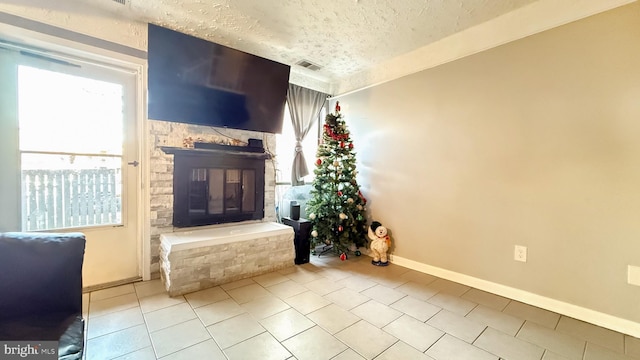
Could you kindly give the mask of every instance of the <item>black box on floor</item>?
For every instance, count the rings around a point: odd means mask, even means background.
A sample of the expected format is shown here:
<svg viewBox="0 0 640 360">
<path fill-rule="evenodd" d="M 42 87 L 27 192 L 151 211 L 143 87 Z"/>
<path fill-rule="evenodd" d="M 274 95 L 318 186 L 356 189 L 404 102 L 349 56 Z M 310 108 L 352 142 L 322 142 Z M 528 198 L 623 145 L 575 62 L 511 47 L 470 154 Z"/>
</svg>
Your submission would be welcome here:
<svg viewBox="0 0 640 360">
<path fill-rule="evenodd" d="M 310 244 L 311 222 L 308 220 L 302 218 L 295 220 L 289 217 L 285 217 L 282 219 L 284 224 L 293 227 L 295 235 L 294 237 L 295 255 L 295 264 L 303 264 L 309 262 L 310 252 Z"/>
</svg>

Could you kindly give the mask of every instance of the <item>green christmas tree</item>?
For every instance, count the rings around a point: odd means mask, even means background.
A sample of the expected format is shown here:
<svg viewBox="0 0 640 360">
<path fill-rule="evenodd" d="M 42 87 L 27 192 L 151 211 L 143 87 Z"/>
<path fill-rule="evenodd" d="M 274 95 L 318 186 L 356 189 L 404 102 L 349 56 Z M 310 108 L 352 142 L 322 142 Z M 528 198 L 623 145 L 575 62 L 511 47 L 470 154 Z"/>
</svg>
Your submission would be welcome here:
<svg viewBox="0 0 640 360">
<path fill-rule="evenodd" d="M 344 120 L 340 112 L 340 105 L 336 103 L 335 113 L 326 116 L 323 132 L 322 143 L 318 146 L 315 175 L 311 191 L 311 197 L 307 203 L 307 214 L 312 223 L 312 245 L 331 245 L 334 252 L 341 255 L 341 260 L 345 260 L 350 249 L 364 246 L 367 241 L 366 235 L 367 231 L 365 215 L 364 215 L 366 200 L 360 191 L 356 178 L 356 160 L 353 143 Z M 356 250 L 356 256 L 361 253 Z"/>
</svg>

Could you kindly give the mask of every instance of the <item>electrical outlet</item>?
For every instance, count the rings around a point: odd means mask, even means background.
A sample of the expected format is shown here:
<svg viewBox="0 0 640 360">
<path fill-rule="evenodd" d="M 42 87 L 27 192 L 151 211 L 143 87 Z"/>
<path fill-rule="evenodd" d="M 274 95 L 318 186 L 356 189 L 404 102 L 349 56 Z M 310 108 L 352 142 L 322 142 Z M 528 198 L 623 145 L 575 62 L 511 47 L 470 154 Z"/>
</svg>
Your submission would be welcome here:
<svg viewBox="0 0 640 360">
<path fill-rule="evenodd" d="M 628 268 L 628 284 L 640 286 L 640 267 L 636 266 L 629 265 Z"/>
<path fill-rule="evenodd" d="M 514 260 L 522 262 L 527 262 L 527 246 L 515 245 L 514 254 Z"/>
</svg>

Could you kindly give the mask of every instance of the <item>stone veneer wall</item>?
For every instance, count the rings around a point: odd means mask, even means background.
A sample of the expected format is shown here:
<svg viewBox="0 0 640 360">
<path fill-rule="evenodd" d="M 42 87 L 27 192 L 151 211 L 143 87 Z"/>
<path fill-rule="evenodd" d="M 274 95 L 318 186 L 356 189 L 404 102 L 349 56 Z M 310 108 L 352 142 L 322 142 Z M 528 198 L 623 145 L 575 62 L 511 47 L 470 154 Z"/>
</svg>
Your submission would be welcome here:
<svg viewBox="0 0 640 360">
<path fill-rule="evenodd" d="M 225 138 L 222 134 L 246 142 L 251 138 L 262 139 L 266 149 L 275 155 L 275 135 L 268 133 L 194 125 L 154 120 L 149 120 L 150 176 L 150 224 L 151 278 L 159 278 L 159 258 L 160 234 L 186 230 L 183 228 L 174 228 L 172 224 L 173 210 L 173 155 L 166 154 L 159 148 L 163 146 L 182 147 L 184 139 L 188 137 L 201 138 L 205 141 L 212 141 Z M 265 199 L 264 206 L 265 216 L 263 221 L 276 221 L 275 204 L 275 160 L 266 160 L 265 167 Z"/>
<path fill-rule="evenodd" d="M 200 290 L 226 283 L 294 266 L 295 252 L 293 242 L 294 236 L 293 229 L 289 234 L 273 235 L 267 237 L 181 250 L 170 250 L 166 240 L 161 243 L 160 252 L 161 278 L 170 296 L 175 296 Z"/>
</svg>

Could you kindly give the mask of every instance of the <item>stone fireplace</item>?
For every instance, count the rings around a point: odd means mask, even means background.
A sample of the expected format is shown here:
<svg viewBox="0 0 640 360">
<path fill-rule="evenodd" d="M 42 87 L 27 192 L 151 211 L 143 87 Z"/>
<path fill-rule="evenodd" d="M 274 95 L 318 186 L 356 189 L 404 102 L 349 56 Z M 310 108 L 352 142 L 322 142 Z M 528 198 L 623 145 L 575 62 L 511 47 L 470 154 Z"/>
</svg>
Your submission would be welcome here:
<svg viewBox="0 0 640 360">
<path fill-rule="evenodd" d="M 159 259 L 160 235 L 187 230 L 189 228 L 178 228 L 173 225 L 174 217 L 174 167 L 179 165 L 175 163 L 175 155 L 165 153 L 161 147 L 182 148 L 184 138 L 200 138 L 205 142 L 213 142 L 228 137 L 247 142 L 250 138 L 261 139 L 267 153 L 275 153 L 275 135 L 266 133 L 231 129 L 224 129 L 154 120 L 149 120 L 150 152 L 150 195 L 150 228 L 151 272 L 153 278 L 159 277 Z M 276 222 L 275 203 L 275 168 L 273 159 L 262 159 L 264 180 L 263 193 L 263 206 L 256 205 L 257 209 L 263 208 L 262 222 Z M 237 177 L 237 173 L 228 175 L 233 183 Z M 235 218 L 241 223 L 246 220 Z M 198 175 L 191 174 L 197 179 Z M 253 221 L 248 218 L 246 222 Z"/>
</svg>

